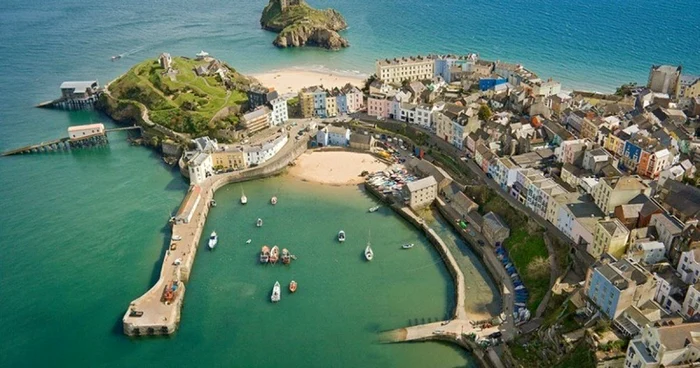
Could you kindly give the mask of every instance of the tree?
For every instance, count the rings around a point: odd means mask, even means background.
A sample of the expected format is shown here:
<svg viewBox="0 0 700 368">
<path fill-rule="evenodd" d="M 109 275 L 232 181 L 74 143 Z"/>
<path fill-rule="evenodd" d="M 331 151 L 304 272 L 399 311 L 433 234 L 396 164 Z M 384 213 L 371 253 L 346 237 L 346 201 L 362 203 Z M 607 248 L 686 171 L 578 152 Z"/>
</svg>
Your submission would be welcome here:
<svg viewBox="0 0 700 368">
<path fill-rule="evenodd" d="M 379 79 L 378 78 L 376 74 L 372 74 L 366 79 L 364 87 L 362 88 L 362 92 L 367 93 L 369 93 L 369 89 L 371 84 L 375 81 Z"/>
<path fill-rule="evenodd" d="M 624 84 L 616 89 L 615 95 L 624 97 L 625 96 L 631 96 L 632 94 L 632 90 L 637 87 L 637 83 L 635 82 L 629 82 L 631 83 Z"/>
<path fill-rule="evenodd" d="M 489 120 L 493 113 L 487 104 L 482 104 L 479 109 L 478 114 L 479 119 L 485 121 Z"/>
</svg>

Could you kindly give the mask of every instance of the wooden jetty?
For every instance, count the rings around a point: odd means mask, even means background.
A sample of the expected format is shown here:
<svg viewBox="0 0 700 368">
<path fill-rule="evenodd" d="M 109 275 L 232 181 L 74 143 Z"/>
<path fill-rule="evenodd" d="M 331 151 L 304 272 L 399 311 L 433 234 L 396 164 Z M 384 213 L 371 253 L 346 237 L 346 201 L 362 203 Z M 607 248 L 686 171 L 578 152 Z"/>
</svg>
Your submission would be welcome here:
<svg viewBox="0 0 700 368">
<path fill-rule="evenodd" d="M 74 126 L 68 128 L 68 137 L 66 137 L 34 144 L 3 152 L 0 156 L 7 156 L 21 154 L 61 151 L 68 151 L 73 149 L 103 146 L 108 144 L 107 133 L 112 132 L 128 130 L 139 130 L 142 128 L 138 126 L 123 127 L 110 129 L 105 129 L 103 124 L 93 124 Z"/>
</svg>

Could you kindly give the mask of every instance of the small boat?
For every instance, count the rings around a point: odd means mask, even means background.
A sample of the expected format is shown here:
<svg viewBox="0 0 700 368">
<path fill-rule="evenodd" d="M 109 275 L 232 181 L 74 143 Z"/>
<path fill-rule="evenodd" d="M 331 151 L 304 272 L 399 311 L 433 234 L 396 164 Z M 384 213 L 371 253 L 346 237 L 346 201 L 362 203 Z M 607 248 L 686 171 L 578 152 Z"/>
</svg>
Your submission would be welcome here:
<svg viewBox="0 0 700 368">
<path fill-rule="evenodd" d="M 256 226 L 259 227 L 261 227 L 263 224 L 263 220 L 260 218 L 258 218 L 256 222 Z"/>
<path fill-rule="evenodd" d="M 171 238 L 172 241 L 178 241 L 182 240 L 182 237 L 179 235 L 177 235 L 173 234 Z"/>
<path fill-rule="evenodd" d="M 144 312 L 143 311 L 139 311 L 132 309 L 129 314 L 130 317 L 139 317 L 143 316 Z"/>
<path fill-rule="evenodd" d="M 264 264 L 269 262 L 270 256 L 270 250 L 268 246 L 264 245 L 261 249 L 260 258 L 260 262 Z"/>
<path fill-rule="evenodd" d="M 110 60 L 115 61 L 122 58 L 122 57 L 121 53 L 120 55 L 115 55 L 110 58 L 112 59 Z"/>
<path fill-rule="evenodd" d="M 371 248 L 371 244 L 370 240 L 371 236 L 371 231 L 368 231 L 368 240 L 367 245 L 364 252 L 365 259 L 370 262 L 373 258 L 373 252 Z"/>
<path fill-rule="evenodd" d="M 289 289 L 291 293 L 294 293 L 297 289 L 297 282 L 293 280 L 292 280 L 289 285 Z"/>
<path fill-rule="evenodd" d="M 271 250 L 269 260 L 269 262 L 274 264 L 275 263 L 279 260 L 279 248 L 276 244 Z"/>
<path fill-rule="evenodd" d="M 274 195 L 271 199 L 271 203 L 272 205 L 276 205 L 277 203 L 277 197 L 275 196 Z"/>
<path fill-rule="evenodd" d="M 281 296 L 280 293 L 280 285 L 278 281 L 274 284 L 271 297 L 271 301 L 274 303 L 279 302 Z"/>
<path fill-rule="evenodd" d="M 247 197 L 245 195 L 243 191 L 242 190 L 242 194 L 240 200 L 241 204 L 245 205 L 246 203 L 247 205 Z"/>
<path fill-rule="evenodd" d="M 218 237 L 215 231 L 211 233 L 208 243 L 208 245 L 210 249 L 214 249 L 217 244 L 218 240 Z"/>
<path fill-rule="evenodd" d="M 346 238 L 345 232 L 342 230 L 340 230 L 337 237 L 339 242 L 344 242 Z"/>
<path fill-rule="evenodd" d="M 217 205 L 216 201 L 215 200 L 211 200 L 210 202 L 210 206 L 212 207 L 216 207 Z"/>
<path fill-rule="evenodd" d="M 246 242 L 246 244 L 250 244 L 252 241 L 252 239 L 248 239 Z"/>
<path fill-rule="evenodd" d="M 369 207 L 369 212 L 372 213 L 377 211 L 380 207 L 381 206 L 375 206 L 370 208 Z"/>
<path fill-rule="evenodd" d="M 364 255 L 367 261 L 371 261 L 373 258 L 373 252 L 370 245 L 368 244 L 364 252 Z"/>
<path fill-rule="evenodd" d="M 291 255 L 287 249 L 285 247 L 283 250 L 282 248 L 281 259 L 283 264 L 289 264 L 291 261 Z"/>
<path fill-rule="evenodd" d="M 410 244 L 406 244 L 402 245 L 402 249 L 410 249 L 414 247 L 414 244 L 412 243 Z"/>
<path fill-rule="evenodd" d="M 176 250 L 177 246 L 177 243 L 173 242 L 173 244 L 172 242 L 169 249 L 172 251 Z"/>
</svg>

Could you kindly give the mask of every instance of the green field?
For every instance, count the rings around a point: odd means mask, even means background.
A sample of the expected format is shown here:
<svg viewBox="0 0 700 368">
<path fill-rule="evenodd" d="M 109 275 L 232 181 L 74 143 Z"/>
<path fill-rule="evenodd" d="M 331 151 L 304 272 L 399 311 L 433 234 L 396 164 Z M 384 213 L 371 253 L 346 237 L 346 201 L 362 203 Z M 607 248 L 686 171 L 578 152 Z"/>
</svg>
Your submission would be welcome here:
<svg viewBox="0 0 700 368">
<path fill-rule="evenodd" d="M 530 295 L 527 305 L 533 315 L 543 298 L 549 288 L 550 277 L 549 254 L 541 233 L 531 235 L 523 228 L 519 228 L 511 231 L 511 235 L 504 243 L 509 255 Z"/>
<path fill-rule="evenodd" d="M 210 134 L 216 130 L 234 128 L 238 120 L 237 116 L 247 102 L 247 96 L 240 88 L 249 84 L 249 80 L 232 69 L 227 74 L 234 88 L 228 89 L 218 75 L 214 76 L 197 76 L 194 69 L 202 64 L 207 66 L 208 62 L 175 56 L 172 60 L 172 69 L 177 72 L 167 75 L 156 59 L 148 59 L 136 65 L 125 74 L 109 86 L 111 94 L 118 99 L 136 101 L 146 106 L 150 112 L 149 117 L 153 122 L 167 127 L 179 132 L 189 133 L 196 136 Z M 219 113 L 218 119 L 212 119 Z"/>
</svg>

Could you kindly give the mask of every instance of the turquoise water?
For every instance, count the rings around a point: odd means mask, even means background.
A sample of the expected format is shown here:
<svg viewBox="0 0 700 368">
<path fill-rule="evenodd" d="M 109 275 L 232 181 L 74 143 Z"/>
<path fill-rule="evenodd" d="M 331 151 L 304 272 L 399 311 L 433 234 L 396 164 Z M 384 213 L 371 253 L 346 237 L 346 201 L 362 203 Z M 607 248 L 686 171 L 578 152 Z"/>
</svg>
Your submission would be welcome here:
<svg viewBox="0 0 700 368">
<path fill-rule="evenodd" d="M 277 363 L 310 366 L 456 366 L 465 363 L 464 354 L 440 344 L 375 345 L 376 331 L 444 317 L 451 310 L 451 283 L 435 254 L 411 228 L 387 213 L 365 217 L 370 200 L 362 194 L 299 184 L 291 185 L 280 179 L 246 185 L 246 192 L 266 200 L 283 187 L 279 209 L 255 204 L 237 213 L 235 187 L 216 195 L 222 205 L 214 210 L 208 227 L 222 233 L 221 249 L 198 255 L 184 310 L 182 328 L 174 338 L 132 341 L 122 336 L 119 321 L 129 301 L 148 289 L 157 275 L 166 233 L 165 220 L 179 204 L 188 184 L 162 164 L 156 154 L 146 149 L 127 145 L 125 132 L 110 135 L 111 145 L 103 150 L 0 158 L 0 316 L 0 367 L 53 365 L 130 366 L 136 363 L 241 366 L 267 366 Z M 99 113 L 33 109 L 34 104 L 56 97 L 61 81 L 98 78 L 103 84 L 127 70 L 131 64 L 164 51 L 191 56 L 203 48 L 247 73 L 291 66 L 319 67 L 371 73 L 374 58 L 426 52 L 479 52 L 483 57 L 522 62 L 541 74 L 561 79 L 567 88 L 609 89 L 628 80 L 644 81 L 649 63 L 682 63 L 690 73 L 700 73 L 698 8 L 694 0 L 668 2 L 636 1 L 425 1 L 310 1 L 314 4 L 337 7 L 352 26 L 345 34 L 353 47 L 336 53 L 319 50 L 277 50 L 270 44 L 275 35 L 258 29 L 259 13 L 266 1 L 179 0 L 111 2 L 4 0 L 0 4 L 0 151 L 65 135 L 67 126 L 99 121 L 114 124 Z M 291 268 L 262 268 L 254 263 L 254 252 L 233 241 L 249 238 L 256 207 L 266 219 L 263 241 L 286 243 L 301 259 Z M 292 276 L 300 282 L 299 292 L 274 307 L 265 302 L 274 279 L 286 283 Z M 377 247 L 377 261 L 367 265 L 359 260 L 365 229 L 382 224 L 373 234 Z M 341 248 L 331 240 L 340 225 L 346 228 L 350 237 L 347 245 Z M 491 289 L 476 266 L 474 277 L 479 295 Z M 410 239 L 421 244 L 408 253 L 394 252 L 393 247 Z M 498 302 L 486 294 L 479 302 L 493 308 Z M 126 52 L 124 59 L 113 63 L 110 56 Z"/>
</svg>

